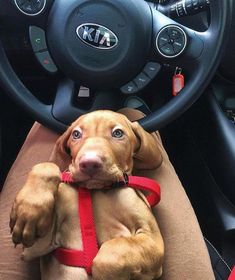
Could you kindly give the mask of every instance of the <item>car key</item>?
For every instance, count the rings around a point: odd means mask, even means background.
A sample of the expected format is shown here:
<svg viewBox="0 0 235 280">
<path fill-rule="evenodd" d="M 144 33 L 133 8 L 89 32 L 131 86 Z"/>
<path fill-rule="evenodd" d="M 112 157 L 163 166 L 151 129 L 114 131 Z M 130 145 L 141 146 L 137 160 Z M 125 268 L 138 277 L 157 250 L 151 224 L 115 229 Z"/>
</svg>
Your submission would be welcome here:
<svg viewBox="0 0 235 280">
<path fill-rule="evenodd" d="M 184 77 L 182 73 L 182 68 L 176 67 L 175 72 L 172 79 L 172 94 L 173 96 L 177 96 L 179 92 L 183 89 L 184 85 Z"/>
</svg>

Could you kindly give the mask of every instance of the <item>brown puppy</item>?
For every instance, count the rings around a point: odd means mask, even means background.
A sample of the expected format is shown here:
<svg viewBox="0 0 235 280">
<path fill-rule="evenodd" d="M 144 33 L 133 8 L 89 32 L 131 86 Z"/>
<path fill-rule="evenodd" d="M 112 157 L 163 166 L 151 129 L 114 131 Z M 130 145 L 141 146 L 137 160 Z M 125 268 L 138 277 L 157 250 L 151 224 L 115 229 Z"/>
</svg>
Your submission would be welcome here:
<svg viewBox="0 0 235 280">
<path fill-rule="evenodd" d="M 67 131 L 59 138 L 55 152 L 57 156 L 65 162 L 70 162 L 69 168 L 74 180 L 84 187 L 94 189 L 92 197 L 93 208 L 97 237 L 100 249 L 94 260 L 92 270 L 92 280 L 121 279 L 153 279 L 161 277 L 164 246 L 161 235 L 156 222 L 143 195 L 130 188 L 123 188 L 106 190 L 102 188 L 122 179 L 124 173 L 131 174 L 133 167 L 137 169 L 149 169 L 158 167 L 161 163 L 161 156 L 154 138 L 140 127 L 138 123 L 132 123 L 123 115 L 107 111 L 97 111 L 83 116 L 73 123 Z M 30 248 L 24 250 L 24 259 L 27 260 L 47 254 L 58 247 L 76 249 L 80 250 L 82 246 L 80 228 L 77 211 L 78 205 L 76 188 L 63 183 L 59 184 L 60 172 L 57 166 L 51 163 L 45 163 L 35 166 L 29 175 L 26 185 L 18 195 L 12 211 L 11 220 L 14 241 L 20 240 L 18 236 L 27 233 L 32 244 L 33 242 L 30 234 L 30 227 L 19 229 L 20 219 L 19 210 L 20 198 L 26 189 L 39 181 L 43 188 L 46 184 L 59 185 L 55 201 L 55 210 L 50 229 L 44 238 L 40 239 Z M 51 254 L 42 258 L 42 279 L 90 279 L 84 269 L 61 265 Z M 53 187 L 51 193 L 55 193 L 55 188 Z"/>
</svg>

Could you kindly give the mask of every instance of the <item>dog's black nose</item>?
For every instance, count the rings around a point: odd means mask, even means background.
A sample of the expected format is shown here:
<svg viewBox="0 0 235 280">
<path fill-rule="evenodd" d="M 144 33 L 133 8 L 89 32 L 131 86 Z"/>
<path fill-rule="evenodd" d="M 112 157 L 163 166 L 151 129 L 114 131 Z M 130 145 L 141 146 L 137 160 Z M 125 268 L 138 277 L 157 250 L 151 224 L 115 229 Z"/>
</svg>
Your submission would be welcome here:
<svg viewBox="0 0 235 280">
<path fill-rule="evenodd" d="M 96 174 L 102 167 L 102 160 L 97 156 L 92 157 L 88 157 L 84 155 L 80 160 L 79 163 L 79 167 L 81 171 L 82 172 L 90 176 L 92 176 Z"/>
</svg>

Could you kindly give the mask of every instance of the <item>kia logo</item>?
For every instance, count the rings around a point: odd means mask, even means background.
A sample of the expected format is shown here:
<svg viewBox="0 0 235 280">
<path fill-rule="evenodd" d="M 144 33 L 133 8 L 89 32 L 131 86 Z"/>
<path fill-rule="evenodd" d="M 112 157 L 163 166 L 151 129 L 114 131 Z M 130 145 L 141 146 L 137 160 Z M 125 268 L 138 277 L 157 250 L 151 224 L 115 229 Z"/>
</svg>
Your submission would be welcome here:
<svg viewBox="0 0 235 280">
<path fill-rule="evenodd" d="M 85 43 L 93 47 L 100 49 L 110 49 L 116 46 L 118 42 L 118 38 L 117 37 L 112 31 L 105 27 L 101 25 L 93 23 L 86 23 L 77 27 L 76 32 L 79 38 Z"/>
</svg>

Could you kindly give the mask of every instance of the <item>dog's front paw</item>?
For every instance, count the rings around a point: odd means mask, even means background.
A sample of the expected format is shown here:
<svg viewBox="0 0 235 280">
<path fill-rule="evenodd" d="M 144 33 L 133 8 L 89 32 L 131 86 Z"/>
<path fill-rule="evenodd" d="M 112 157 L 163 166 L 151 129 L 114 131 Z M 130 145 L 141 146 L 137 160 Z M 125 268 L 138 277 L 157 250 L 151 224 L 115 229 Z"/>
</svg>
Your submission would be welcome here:
<svg viewBox="0 0 235 280">
<path fill-rule="evenodd" d="M 128 280 L 129 278 L 127 268 L 125 265 L 125 262 L 113 254 L 108 254 L 103 255 L 98 253 L 93 262 L 92 271 L 93 280 L 111 280 L 109 279 L 116 280 Z"/>
<path fill-rule="evenodd" d="M 10 218 L 10 226 L 12 234 L 12 239 L 15 244 L 22 243 L 26 247 L 32 246 L 38 237 L 42 237 L 46 235 L 51 225 L 53 216 L 55 200 L 58 185 L 60 181 L 60 173 L 59 169 L 55 164 L 49 163 L 42 163 L 35 166 L 29 174 L 26 183 L 17 195 L 12 208 Z"/>
<path fill-rule="evenodd" d="M 10 220 L 10 226 L 12 234 L 12 239 L 15 244 L 22 243 L 26 247 L 32 246 L 38 237 L 43 237 L 47 232 L 51 224 L 54 206 L 54 196 L 50 193 L 45 193 L 43 197 L 37 196 L 37 198 L 32 199 L 32 198 L 19 194 L 16 199 L 12 208 Z"/>
</svg>

